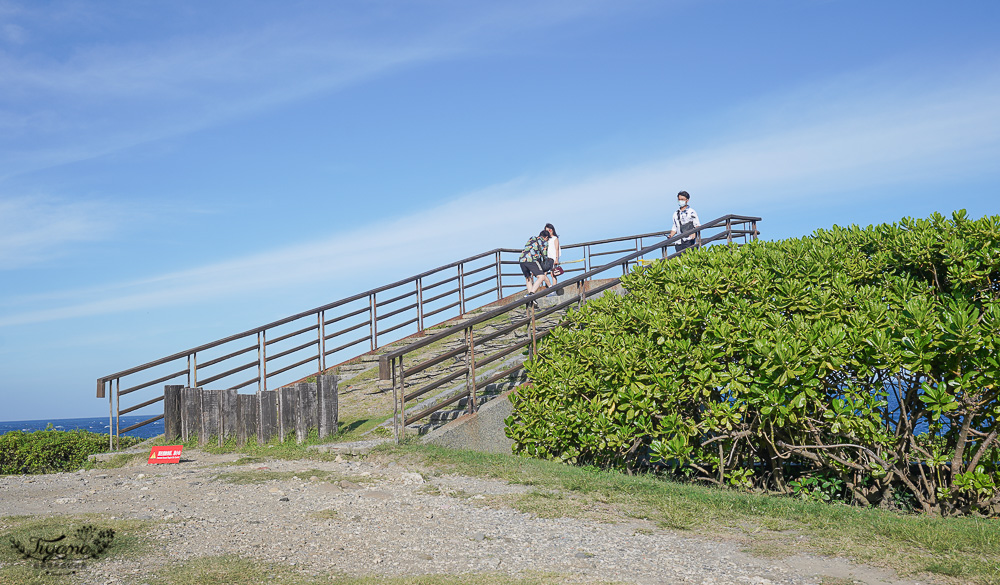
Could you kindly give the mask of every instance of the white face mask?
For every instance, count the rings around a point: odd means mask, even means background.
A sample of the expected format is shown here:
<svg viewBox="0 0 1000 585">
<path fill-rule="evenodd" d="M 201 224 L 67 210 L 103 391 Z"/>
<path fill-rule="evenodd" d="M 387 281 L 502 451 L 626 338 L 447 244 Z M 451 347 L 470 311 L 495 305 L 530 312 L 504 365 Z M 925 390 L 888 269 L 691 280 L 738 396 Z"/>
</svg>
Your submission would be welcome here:
<svg viewBox="0 0 1000 585">
<path fill-rule="evenodd" d="M 687 205 L 687 201 L 683 199 L 678 199 L 678 206 L 682 208 L 686 206 Z"/>
</svg>

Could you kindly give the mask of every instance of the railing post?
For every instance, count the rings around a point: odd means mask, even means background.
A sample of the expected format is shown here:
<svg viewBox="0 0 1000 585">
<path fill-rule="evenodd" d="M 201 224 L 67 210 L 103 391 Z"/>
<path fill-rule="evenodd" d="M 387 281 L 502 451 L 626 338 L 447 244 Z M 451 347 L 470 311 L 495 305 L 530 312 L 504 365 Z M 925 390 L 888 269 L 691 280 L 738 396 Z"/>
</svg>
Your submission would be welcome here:
<svg viewBox="0 0 1000 585">
<path fill-rule="evenodd" d="M 733 242 L 732 233 L 732 218 L 727 218 L 726 223 L 727 239 L 727 243 L 731 244 Z"/>
<path fill-rule="evenodd" d="M 120 443 L 120 378 L 116 378 L 115 383 L 115 388 L 114 392 L 115 398 L 115 407 L 114 405 L 115 415 L 114 431 L 115 437 L 115 449 Z"/>
<path fill-rule="evenodd" d="M 394 411 L 396 410 L 395 405 L 398 405 L 398 417 L 394 412 L 394 434 L 397 445 L 401 441 L 401 437 L 405 432 L 405 389 L 404 376 L 403 357 L 401 354 L 398 358 L 398 381 L 397 383 L 396 368 L 393 368 Z M 398 387 L 398 402 L 396 399 Z"/>
<path fill-rule="evenodd" d="M 262 367 L 262 359 L 263 355 L 262 350 L 263 346 L 262 339 L 262 331 L 257 331 L 258 357 L 258 392 L 264 391 L 264 375 Z"/>
<path fill-rule="evenodd" d="M 109 407 L 109 450 L 114 450 L 114 402 L 113 404 L 114 396 L 114 390 L 112 386 L 110 393 L 108 391 Z M 102 387 L 104 383 L 102 380 Z"/>
<path fill-rule="evenodd" d="M 464 297 L 465 299 L 464 280 L 464 264 L 460 263 L 457 267 L 458 271 L 458 284 L 460 316 L 465 314 L 465 304 Z"/>
<path fill-rule="evenodd" d="M 534 307 L 535 303 L 530 303 L 528 307 L 530 314 L 530 325 L 531 347 L 531 354 L 528 359 L 533 359 L 536 354 L 536 332 L 535 309 Z"/>
<path fill-rule="evenodd" d="M 415 282 L 416 287 L 417 311 L 417 322 L 418 332 L 422 331 L 424 330 L 423 319 L 422 278 L 417 278 Z"/>
<path fill-rule="evenodd" d="M 501 253 L 498 249 L 495 256 L 496 265 L 497 285 L 497 301 L 501 300 L 503 295 L 502 286 L 502 260 Z"/>
<path fill-rule="evenodd" d="M 191 366 L 191 370 L 193 377 L 193 387 L 199 387 L 198 381 L 197 362 L 197 353 L 193 353 L 189 355 Z"/>
<path fill-rule="evenodd" d="M 376 301 L 376 294 L 373 292 L 370 296 L 370 342 L 371 350 L 374 351 L 377 347 L 377 324 Z"/>
<path fill-rule="evenodd" d="M 751 224 L 751 232 L 752 230 L 751 236 L 754 241 L 758 240 L 757 239 L 758 232 L 757 231 L 756 221 L 752 221 Z"/>
<path fill-rule="evenodd" d="M 263 391 L 267 391 L 267 363 L 266 348 L 267 344 L 266 337 L 266 329 L 259 332 L 260 338 L 259 350 L 261 354 L 260 364 L 262 365 L 261 376 Z"/>
<path fill-rule="evenodd" d="M 475 356 L 473 327 L 469 326 L 465 331 L 467 349 L 466 354 L 466 363 L 467 367 L 466 374 L 466 386 L 470 391 L 470 399 L 468 413 L 475 413 L 477 400 L 476 389 Z"/>
<path fill-rule="evenodd" d="M 321 311 L 317 314 L 318 322 L 318 363 L 319 373 L 322 374 L 325 370 L 325 311 Z"/>
</svg>

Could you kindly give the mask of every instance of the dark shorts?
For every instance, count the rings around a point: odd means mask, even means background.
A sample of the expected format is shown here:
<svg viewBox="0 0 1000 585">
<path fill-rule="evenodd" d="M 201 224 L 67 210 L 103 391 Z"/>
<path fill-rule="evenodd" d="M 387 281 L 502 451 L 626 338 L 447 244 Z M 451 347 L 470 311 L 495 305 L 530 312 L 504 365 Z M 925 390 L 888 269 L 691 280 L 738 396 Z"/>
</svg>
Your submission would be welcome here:
<svg viewBox="0 0 1000 585">
<path fill-rule="evenodd" d="M 538 262 L 520 262 L 519 265 L 525 278 L 530 278 L 533 276 L 539 276 L 543 274 L 543 271 L 541 267 Z"/>
<path fill-rule="evenodd" d="M 678 253 L 682 252 L 686 249 L 691 247 L 695 245 L 695 238 L 690 240 L 685 240 L 678 243 L 675 247 L 676 252 Z"/>
</svg>

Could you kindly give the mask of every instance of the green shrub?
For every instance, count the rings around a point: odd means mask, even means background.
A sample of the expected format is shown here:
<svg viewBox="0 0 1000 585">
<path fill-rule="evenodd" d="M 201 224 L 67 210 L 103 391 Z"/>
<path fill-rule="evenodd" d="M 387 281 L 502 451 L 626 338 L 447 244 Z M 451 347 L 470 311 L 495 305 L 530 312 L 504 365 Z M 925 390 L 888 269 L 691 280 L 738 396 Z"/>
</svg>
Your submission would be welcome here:
<svg viewBox="0 0 1000 585">
<path fill-rule="evenodd" d="M 90 455 L 109 451 L 108 436 L 83 430 L 62 431 L 46 429 L 32 432 L 13 431 L 0 436 L 0 474 L 31 474 L 78 470 L 86 465 Z M 124 448 L 139 443 L 142 439 L 122 436 L 120 440 L 120 447 Z"/>
<path fill-rule="evenodd" d="M 570 326 L 552 332 L 527 367 L 533 384 L 516 394 L 507 432 L 519 453 L 611 467 L 667 469 L 719 485 L 804 493 L 831 497 L 841 492 L 851 501 L 872 505 L 906 501 L 925 512 L 997 514 L 1000 501 L 998 430 L 1000 371 L 997 354 L 1000 337 L 1000 216 L 972 220 L 957 211 L 952 218 L 904 219 L 899 224 L 820 230 L 806 238 L 704 248 L 636 270 L 622 279 L 626 295 L 607 294 L 569 316 Z"/>
</svg>

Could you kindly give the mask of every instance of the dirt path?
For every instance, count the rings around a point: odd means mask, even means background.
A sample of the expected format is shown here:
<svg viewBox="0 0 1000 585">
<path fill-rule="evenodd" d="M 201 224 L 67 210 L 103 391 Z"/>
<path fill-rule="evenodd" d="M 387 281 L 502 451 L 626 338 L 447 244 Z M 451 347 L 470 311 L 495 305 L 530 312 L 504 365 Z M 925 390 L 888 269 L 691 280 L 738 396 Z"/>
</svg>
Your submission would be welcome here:
<svg viewBox="0 0 1000 585">
<path fill-rule="evenodd" d="M 755 558 L 741 551 L 744 543 L 703 539 L 656 528 L 649 523 L 629 518 L 610 524 L 572 518 L 542 519 L 502 506 L 503 497 L 527 492 L 530 488 L 501 481 L 450 475 L 439 476 L 372 458 L 331 461 L 262 461 L 238 463 L 239 455 L 211 455 L 197 450 L 186 452 L 181 464 L 149 466 L 143 461 L 127 468 L 36 476 L 0 476 L 0 533 L 11 525 L 6 516 L 25 515 L 56 517 L 98 513 L 103 517 L 151 521 L 150 537 L 162 546 L 141 558 L 107 558 L 91 563 L 74 580 L 89 584 L 141 584 L 150 573 L 193 558 L 229 554 L 291 566 L 313 574 L 332 572 L 361 575 L 457 574 L 471 572 L 551 572 L 573 582 L 669 583 L 816 584 L 849 583 L 913 585 L 919 582 L 897 578 L 889 572 L 851 564 L 843 560 L 803 556 L 780 560 Z"/>
</svg>

